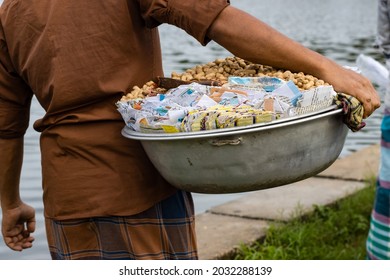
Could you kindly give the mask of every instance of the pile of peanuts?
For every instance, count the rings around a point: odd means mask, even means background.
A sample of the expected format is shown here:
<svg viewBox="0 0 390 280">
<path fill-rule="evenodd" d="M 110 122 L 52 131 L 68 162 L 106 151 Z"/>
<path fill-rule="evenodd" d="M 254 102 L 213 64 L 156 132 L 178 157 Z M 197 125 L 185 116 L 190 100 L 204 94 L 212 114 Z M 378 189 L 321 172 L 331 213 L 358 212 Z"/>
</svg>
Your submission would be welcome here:
<svg viewBox="0 0 390 280">
<path fill-rule="evenodd" d="M 287 81 L 290 80 L 294 82 L 299 89 L 305 90 L 327 84 L 325 82 L 311 75 L 306 75 L 302 72 L 294 73 L 288 70 L 277 70 L 272 67 L 253 63 L 237 57 L 228 57 L 224 59 L 218 59 L 214 61 L 203 65 L 199 65 L 187 70 L 183 74 L 172 73 L 171 77 L 177 79 L 185 81 L 202 80 L 217 80 L 223 82 L 227 82 L 229 76 L 250 77 L 255 77 L 268 76 L 280 78 Z"/>
<path fill-rule="evenodd" d="M 188 82 L 190 81 L 211 80 L 219 81 L 226 84 L 229 76 L 250 77 L 258 77 L 265 76 L 276 77 L 287 81 L 292 80 L 300 90 L 306 90 L 323 85 L 328 85 L 326 82 L 311 75 L 307 75 L 302 72 L 294 73 L 288 70 L 279 70 L 272 67 L 259 64 L 254 64 L 238 57 L 229 57 L 222 59 L 216 59 L 215 61 L 193 67 L 180 74 L 175 72 L 171 73 L 171 78 Z M 125 100 L 137 98 L 142 98 L 148 95 L 155 85 L 153 85 L 153 82 L 149 82 L 142 88 L 134 87 L 132 92 L 121 98 Z"/>
<path fill-rule="evenodd" d="M 140 98 L 141 99 L 145 98 L 146 96 L 150 96 L 155 95 L 158 93 L 165 93 L 166 91 L 165 89 L 161 88 L 159 88 L 155 82 L 151 81 L 149 81 L 141 88 L 137 86 L 134 86 L 130 92 L 123 96 L 122 97 L 120 101 L 122 102 L 126 102 L 126 101 Z"/>
</svg>

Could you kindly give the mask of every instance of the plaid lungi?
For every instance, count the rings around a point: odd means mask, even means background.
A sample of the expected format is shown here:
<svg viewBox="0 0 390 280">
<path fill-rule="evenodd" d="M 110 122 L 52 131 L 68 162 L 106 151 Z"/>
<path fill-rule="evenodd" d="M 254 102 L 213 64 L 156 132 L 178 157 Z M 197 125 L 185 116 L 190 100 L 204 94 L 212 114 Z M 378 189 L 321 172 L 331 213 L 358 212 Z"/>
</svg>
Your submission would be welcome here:
<svg viewBox="0 0 390 280">
<path fill-rule="evenodd" d="M 390 260 L 390 107 L 386 107 L 384 119 L 382 120 L 381 131 L 382 135 L 381 144 L 381 150 L 380 167 L 376 190 L 374 206 L 371 217 L 370 229 L 367 240 L 367 259 L 385 259 Z"/>
<path fill-rule="evenodd" d="M 52 259 L 127 259 L 150 260 L 185 259 L 197 259 L 197 251 L 195 231 L 194 208 L 191 194 L 183 191 L 178 191 L 177 193 L 143 212 L 135 215 L 123 217 L 101 217 L 58 221 L 46 218 L 46 229 L 49 248 Z"/>
</svg>

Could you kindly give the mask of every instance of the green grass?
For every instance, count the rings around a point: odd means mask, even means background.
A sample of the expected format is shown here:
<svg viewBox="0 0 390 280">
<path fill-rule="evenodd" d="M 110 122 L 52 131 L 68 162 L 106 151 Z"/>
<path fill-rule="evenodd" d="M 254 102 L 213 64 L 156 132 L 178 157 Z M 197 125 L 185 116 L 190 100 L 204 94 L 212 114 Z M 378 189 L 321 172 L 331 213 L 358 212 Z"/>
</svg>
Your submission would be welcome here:
<svg viewBox="0 0 390 280">
<path fill-rule="evenodd" d="M 268 230 L 265 238 L 249 246 L 245 245 L 241 245 L 233 259 L 243 260 L 360 260 L 365 259 L 365 243 L 369 228 L 370 216 L 373 204 L 375 192 L 375 177 L 367 181 L 367 187 L 348 197 L 330 206 L 315 206 L 312 214 L 294 219 L 288 223 L 282 224 L 272 224 Z"/>
</svg>

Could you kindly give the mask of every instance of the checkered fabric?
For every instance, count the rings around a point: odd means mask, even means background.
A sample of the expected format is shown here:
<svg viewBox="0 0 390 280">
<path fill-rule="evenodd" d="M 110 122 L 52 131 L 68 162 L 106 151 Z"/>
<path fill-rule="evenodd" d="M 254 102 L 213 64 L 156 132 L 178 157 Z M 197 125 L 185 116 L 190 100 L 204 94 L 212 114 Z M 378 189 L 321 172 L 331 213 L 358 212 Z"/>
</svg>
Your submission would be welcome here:
<svg viewBox="0 0 390 280">
<path fill-rule="evenodd" d="M 363 120 L 364 110 L 363 106 L 357 98 L 343 93 L 338 93 L 335 97 L 335 102 L 338 107 L 342 109 L 342 117 L 343 121 L 348 127 L 351 131 L 356 132 L 362 129 L 367 124 Z"/>
<path fill-rule="evenodd" d="M 197 250 L 194 219 L 194 208 L 191 194 L 183 191 L 178 191 L 176 194 L 157 204 L 153 207 L 141 213 L 126 217 L 103 217 L 58 221 L 46 218 L 46 228 L 49 247 L 52 259 L 58 260 L 75 259 L 119 259 L 154 260 L 163 260 L 198 259 Z"/>
</svg>

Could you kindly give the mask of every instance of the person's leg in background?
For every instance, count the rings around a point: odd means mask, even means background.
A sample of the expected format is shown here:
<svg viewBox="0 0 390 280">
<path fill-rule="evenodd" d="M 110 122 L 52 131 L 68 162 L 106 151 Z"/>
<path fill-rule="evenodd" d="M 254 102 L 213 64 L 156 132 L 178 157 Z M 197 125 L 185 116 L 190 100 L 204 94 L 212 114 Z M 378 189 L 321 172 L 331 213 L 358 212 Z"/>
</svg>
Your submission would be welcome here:
<svg viewBox="0 0 390 280">
<path fill-rule="evenodd" d="M 389 78 L 389 83 L 385 94 L 384 103 L 385 103 L 384 114 L 381 126 L 381 136 L 380 163 L 379 174 L 378 174 L 376 191 L 374 205 L 371 218 L 370 228 L 367 241 L 367 259 L 390 259 L 390 76 Z M 387 69 L 390 69 L 390 58 L 386 62 Z"/>
</svg>

